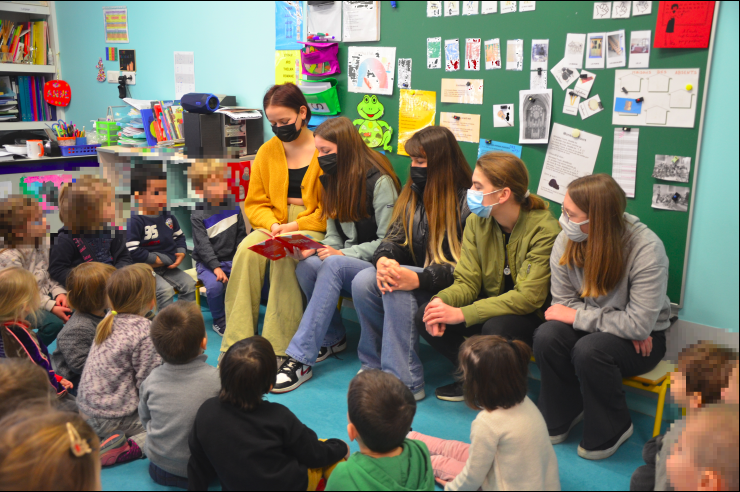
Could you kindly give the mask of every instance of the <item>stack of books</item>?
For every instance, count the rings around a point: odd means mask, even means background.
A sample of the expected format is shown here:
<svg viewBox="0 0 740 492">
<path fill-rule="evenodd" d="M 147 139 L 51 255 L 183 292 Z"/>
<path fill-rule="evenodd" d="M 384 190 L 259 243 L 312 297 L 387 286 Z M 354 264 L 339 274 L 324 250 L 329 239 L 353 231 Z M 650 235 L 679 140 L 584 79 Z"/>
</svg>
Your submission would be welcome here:
<svg viewBox="0 0 740 492">
<path fill-rule="evenodd" d="M 0 92 L 4 92 L 0 97 L 0 121 L 57 121 L 56 107 L 48 104 L 44 99 L 43 93 L 45 83 L 53 77 L 49 75 L 39 75 L 37 76 L 8 76 L 0 77 Z"/>
<path fill-rule="evenodd" d="M 6 76 L 4 77 L 0 77 L 0 122 L 9 121 L 14 121 L 18 119 L 18 109 L 17 96 L 12 87 L 10 81 L 10 77 Z"/>
<path fill-rule="evenodd" d="M 183 117 L 182 114 L 183 110 L 181 106 L 174 101 L 156 101 L 151 104 L 154 118 L 155 136 L 158 142 L 169 142 L 184 143 Z"/>
<path fill-rule="evenodd" d="M 0 23 L 0 63 L 27 63 L 39 65 L 45 65 L 52 61 L 49 57 L 48 32 L 48 23 L 44 20 L 22 22 L 3 20 Z"/>
</svg>

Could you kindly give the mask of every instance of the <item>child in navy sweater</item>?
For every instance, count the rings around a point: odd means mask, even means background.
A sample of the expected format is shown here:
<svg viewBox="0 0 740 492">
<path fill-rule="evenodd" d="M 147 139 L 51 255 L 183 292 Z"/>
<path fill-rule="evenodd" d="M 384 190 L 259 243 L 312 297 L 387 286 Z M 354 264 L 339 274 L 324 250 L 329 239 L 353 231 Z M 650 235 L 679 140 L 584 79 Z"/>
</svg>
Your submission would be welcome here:
<svg viewBox="0 0 740 492">
<path fill-rule="evenodd" d="M 148 263 L 155 271 L 157 304 L 159 311 L 172 303 L 176 289 L 180 300 L 195 301 L 195 282 L 190 276 L 178 268 L 186 254 L 186 241 L 177 219 L 166 210 L 167 200 L 167 189 L 166 174 L 159 168 L 141 165 L 131 168 L 131 190 L 137 206 L 137 211 L 128 222 L 126 245 L 135 263 Z"/>
</svg>

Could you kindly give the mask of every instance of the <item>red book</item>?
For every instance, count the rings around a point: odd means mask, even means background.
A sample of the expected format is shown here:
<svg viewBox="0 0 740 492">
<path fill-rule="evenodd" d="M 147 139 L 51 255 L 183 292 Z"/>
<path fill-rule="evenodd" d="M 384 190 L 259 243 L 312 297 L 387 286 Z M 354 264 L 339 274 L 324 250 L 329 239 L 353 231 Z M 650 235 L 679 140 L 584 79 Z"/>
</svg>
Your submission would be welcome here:
<svg viewBox="0 0 740 492">
<path fill-rule="evenodd" d="M 277 236 L 272 236 L 266 232 L 259 230 L 271 238 L 248 248 L 251 250 L 273 261 L 278 260 L 287 256 L 290 248 L 296 248 L 303 251 L 311 249 L 320 249 L 325 247 L 321 244 L 316 242 L 309 236 L 298 234 L 289 234 Z"/>
</svg>

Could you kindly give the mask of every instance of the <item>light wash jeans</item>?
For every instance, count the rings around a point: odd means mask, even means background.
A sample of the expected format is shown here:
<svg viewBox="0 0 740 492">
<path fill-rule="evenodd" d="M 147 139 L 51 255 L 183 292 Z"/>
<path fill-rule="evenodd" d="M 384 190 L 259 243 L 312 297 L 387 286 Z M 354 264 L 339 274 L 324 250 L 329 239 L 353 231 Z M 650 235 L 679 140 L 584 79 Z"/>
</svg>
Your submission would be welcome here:
<svg viewBox="0 0 740 492">
<path fill-rule="evenodd" d="M 350 297 L 353 279 L 361 271 L 372 267 L 371 263 L 355 258 L 338 255 L 333 255 L 322 261 L 316 256 L 312 256 L 298 263 L 296 270 L 296 277 L 308 301 L 307 306 L 298 329 L 285 353 L 303 364 L 314 366 L 321 347 L 329 347 L 339 342 L 345 335 L 345 329 L 339 312 L 336 308 L 340 295 Z"/>
<path fill-rule="evenodd" d="M 418 355 L 419 343 L 419 336 L 414 324 L 415 316 L 419 306 L 430 301 L 432 294 L 418 289 L 413 291 L 396 291 L 382 295 L 376 284 L 376 269 L 372 267 L 358 274 L 353 281 L 352 288 L 353 300 L 361 326 L 361 335 L 357 353 L 364 369 L 380 369 L 396 376 L 414 393 L 424 388 L 423 368 Z M 413 266 L 402 267 L 418 273 L 424 270 Z"/>
<path fill-rule="evenodd" d="M 178 268 L 171 269 L 164 267 L 155 269 L 157 308 L 160 311 L 174 302 L 175 290 L 178 290 L 178 299 L 191 302 L 195 302 L 195 281 L 186 273 Z"/>
</svg>

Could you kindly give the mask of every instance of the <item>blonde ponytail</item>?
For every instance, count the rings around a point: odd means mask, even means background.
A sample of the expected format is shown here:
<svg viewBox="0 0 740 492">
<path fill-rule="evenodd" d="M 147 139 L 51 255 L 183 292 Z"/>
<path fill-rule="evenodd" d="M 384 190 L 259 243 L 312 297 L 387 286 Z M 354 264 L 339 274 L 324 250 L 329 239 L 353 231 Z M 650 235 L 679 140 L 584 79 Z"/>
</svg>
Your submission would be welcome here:
<svg viewBox="0 0 740 492">
<path fill-rule="evenodd" d="M 138 263 L 123 268 L 112 273 L 106 284 L 106 292 L 111 310 L 98 325 L 95 340 L 96 345 L 102 344 L 112 333 L 115 316 L 119 314 L 133 314 L 142 316 L 150 310 L 152 302 L 156 300 L 156 283 L 153 270 L 148 264 Z"/>
</svg>

